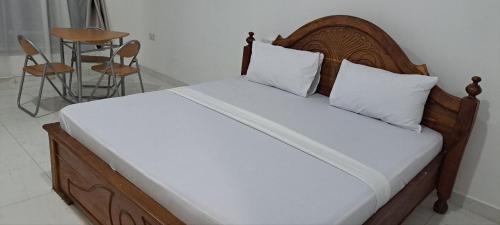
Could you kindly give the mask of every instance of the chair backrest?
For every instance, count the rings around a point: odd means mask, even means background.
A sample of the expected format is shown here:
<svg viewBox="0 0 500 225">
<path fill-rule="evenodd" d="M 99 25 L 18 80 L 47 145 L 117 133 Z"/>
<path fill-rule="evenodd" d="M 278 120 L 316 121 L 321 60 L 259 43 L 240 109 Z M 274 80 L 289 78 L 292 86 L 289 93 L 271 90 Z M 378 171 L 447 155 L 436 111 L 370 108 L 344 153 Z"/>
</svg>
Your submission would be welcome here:
<svg viewBox="0 0 500 225">
<path fill-rule="evenodd" d="M 18 35 L 18 40 L 21 47 L 23 51 L 26 55 L 26 60 L 30 59 L 34 62 L 36 63 L 36 62 L 33 57 L 33 56 L 38 55 L 42 56 L 40 57 L 46 62 L 44 63 L 50 64 L 50 62 L 43 52 L 36 46 L 33 42 L 22 35 Z"/>
<path fill-rule="evenodd" d="M 127 58 L 135 57 L 138 55 L 140 48 L 140 42 L 137 40 L 133 40 L 129 41 L 119 48 L 116 52 L 116 54 L 122 57 Z"/>
<path fill-rule="evenodd" d="M 42 52 L 40 52 L 38 47 L 35 46 L 33 42 L 26 38 L 22 35 L 17 35 L 18 41 L 23 51 L 26 55 L 32 56 L 40 54 Z"/>
</svg>

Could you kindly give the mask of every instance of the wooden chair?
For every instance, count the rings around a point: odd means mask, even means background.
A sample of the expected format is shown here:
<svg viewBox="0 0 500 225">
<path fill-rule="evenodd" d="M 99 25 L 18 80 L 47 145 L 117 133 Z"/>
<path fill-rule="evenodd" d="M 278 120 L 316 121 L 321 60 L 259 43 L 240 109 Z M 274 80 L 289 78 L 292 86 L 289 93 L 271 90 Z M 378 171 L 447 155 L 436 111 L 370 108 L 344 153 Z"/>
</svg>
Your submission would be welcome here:
<svg viewBox="0 0 500 225">
<path fill-rule="evenodd" d="M 99 49 L 104 46 L 109 46 L 110 53 L 109 56 L 102 56 L 86 55 L 82 54 L 80 58 L 82 63 L 94 64 L 105 63 L 109 61 L 111 56 L 113 55 L 113 42 L 111 41 L 97 41 L 95 42 L 83 42 L 82 45 L 90 46 L 94 46 L 98 49 Z M 76 62 L 76 52 L 74 51 L 72 53 L 71 62 L 71 66 L 73 69 Z M 70 89 L 72 87 L 73 73 L 70 73 L 69 81 L 69 85 Z M 104 30 L 103 28 L 95 27 L 88 27 L 84 29 Z M 111 79 L 108 79 L 108 83 L 107 86 L 99 86 L 99 88 L 106 88 L 110 86 Z M 94 85 L 87 85 L 83 84 L 82 87 L 94 87 Z M 73 50 L 77 48 L 73 45 Z M 109 95 L 109 93 L 106 94 Z"/>
<path fill-rule="evenodd" d="M 136 40 L 131 40 L 122 46 L 111 56 L 110 60 L 106 63 L 101 64 L 97 65 L 91 67 L 91 69 L 102 74 L 94 87 L 89 99 L 93 98 L 96 91 L 105 75 L 108 75 L 108 81 L 112 76 L 114 85 L 114 89 L 111 95 L 107 96 L 114 96 L 117 92 L 118 88 L 124 83 L 124 77 L 134 74 L 138 74 L 141 90 L 144 94 L 144 88 L 140 68 L 137 57 L 140 49 L 140 42 Z M 114 62 L 114 58 L 117 56 L 127 59 L 132 58 L 128 65 L 116 63 Z M 121 78 L 119 82 L 117 82 L 117 77 Z M 109 92 L 109 85 L 108 87 L 108 94 Z M 135 67 L 133 66 L 135 63 Z"/>
<path fill-rule="evenodd" d="M 60 80 L 64 87 L 64 88 L 68 88 L 64 81 L 60 76 L 60 74 L 70 73 L 73 72 L 73 68 L 66 65 L 62 63 L 51 63 L 48 59 L 38 47 L 31 41 L 21 35 L 18 35 L 18 40 L 21 47 L 26 56 L 23 68 L 23 70 L 17 101 L 18 107 L 33 117 L 35 117 L 39 110 L 45 80 L 49 81 L 51 85 L 62 98 L 71 103 L 74 103 L 65 97 L 48 76 L 56 76 Z M 36 107 L 34 112 L 29 111 L 21 105 L 21 97 L 23 89 L 26 73 L 30 74 L 36 77 L 40 77 L 41 79 Z M 40 64 L 33 58 L 39 54 L 45 63 Z M 29 61 L 33 63 L 33 65 L 28 65 Z"/>
</svg>

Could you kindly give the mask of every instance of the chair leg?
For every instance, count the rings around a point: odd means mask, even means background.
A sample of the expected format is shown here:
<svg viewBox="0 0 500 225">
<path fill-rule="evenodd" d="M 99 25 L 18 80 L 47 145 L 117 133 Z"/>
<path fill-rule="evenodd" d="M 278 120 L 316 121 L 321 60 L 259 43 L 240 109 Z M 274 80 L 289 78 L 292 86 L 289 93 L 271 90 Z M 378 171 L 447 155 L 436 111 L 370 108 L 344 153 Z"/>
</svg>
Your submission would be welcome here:
<svg viewBox="0 0 500 225">
<path fill-rule="evenodd" d="M 66 81 L 67 83 L 66 74 L 62 74 L 62 81 L 60 82 L 63 82 L 63 87 L 62 85 L 63 92 L 63 96 L 67 96 L 67 90 L 66 86 L 67 88 Z"/>
<path fill-rule="evenodd" d="M 112 75 L 108 75 L 108 77 L 111 81 L 112 80 L 112 84 L 113 85 L 109 86 L 110 94 L 109 93 L 108 97 L 114 97 L 116 94 L 116 88 L 115 88 L 117 84 L 116 83 L 116 78 L 115 80 L 113 76 L 113 79 L 111 79 L 112 77 Z"/>
<path fill-rule="evenodd" d="M 121 78 L 119 83 L 121 87 L 121 96 L 125 96 L 126 95 L 125 90 L 125 76 L 121 77 Z"/>
<path fill-rule="evenodd" d="M 94 95 L 100 84 L 105 75 L 106 74 L 101 74 L 101 75 L 93 89 L 90 95 L 89 101 L 94 98 Z"/>
<path fill-rule="evenodd" d="M 24 111 L 28 114 L 33 117 L 37 117 L 36 116 L 38 113 L 41 102 L 42 95 L 43 91 L 44 84 L 46 77 L 45 75 L 44 75 L 41 80 L 38 97 L 35 111 L 33 112 L 30 111 L 23 107 L 20 103 L 20 96 L 19 94 L 18 106 L 20 109 Z M 24 82 L 24 78 L 25 74 L 23 74 L 22 83 Z M 19 93 L 21 94 L 22 85 L 21 83 L 21 88 Z"/>
<path fill-rule="evenodd" d="M 126 95 L 125 92 L 125 77 L 123 77 L 120 79 L 121 91 L 121 96 L 125 96 Z"/>
<path fill-rule="evenodd" d="M 23 87 L 26 74 L 27 73 L 23 71 L 20 84 L 18 95 L 17 102 L 17 104 L 20 108 L 21 106 L 21 99 Z"/>
<path fill-rule="evenodd" d="M 111 95 L 112 96 L 116 95 L 115 94 L 119 96 L 120 96 L 120 94 L 118 90 L 118 89 L 120 85 L 119 81 L 118 83 L 117 80 L 116 76 L 113 76 L 113 85 L 114 83 L 113 87 L 114 85 L 113 91 Z"/>
<path fill-rule="evenodd" d="M 144 87 L 142 77 L 141 70 L 138 59 L 135 56 L 134 58 L 137 69 L 137 71 L 140 83 L 142 93 L 144 93 Z"/>
<path fill-rule="evenodd" d="M 120 79 L 120 81 L 118 81 L 116 76 L 113 76 L 113 80 L 114 86 L 113 91 L 111 95 L 112 96 L 116 96 L 114 95 L 121 96 L 125 96 L 123 95 L 122 95 L 120 90 L 119 90 L 122 84 L 122 82 L 123 78 Z"/>
<path fill-rule="evenodd" d="M 52 80 L 48 78 L 50 77 L 45 78 L 49 81 L 49 83 L 55 90 L 59 95 L 60 96 L 66 101 L 72 104 L 75 103 L 74 101 L 70 100 L 64 96 L 54 83 L 53 84 Z M 70 95 L 73 96 L 75 96 L 74 95 L 71 90 L 68 89 Z M 54 75 L 59 78 L 62 83 L 62 78 L 59 77 L 59 74 Z M 64 82 L 63 84 L 63 88 L 68 88 Z"/>
<path fill-rule="evenodd" d="M 42 78 L 39 90 L 39 92 L 38 96 L 36 109 L 34 115 L 36 115 L 38 113 L 40 105 L 43 92 L 43 90 L 45 79 L 46 79 L 48 78 L 44 75 Z"/>
<path fill-rule="evenodd" d="M 140 72 L 139 70 L 138 75 L 139 79 L 142 93 L 146 92 L 144 91 L 144 87 L 141 73 Z"/>
<path fill-rule="evenodd" d="M 110 90 L 111 81 L 111 77 L 112 76 L 108 75 L 107 88 L 106 97 L 109 97 L 110 92 L 111 88 Z"/>
<path fill-rule="evenodd" d="M 72 89 L 73 73 L 74 72 L 70 72 L 69 79 L 69 87 L 70 91 Z M 73 69 L 74 65 L 74 59 L 72 56 L 71 62 L 71 66 Z"/>
</svg>

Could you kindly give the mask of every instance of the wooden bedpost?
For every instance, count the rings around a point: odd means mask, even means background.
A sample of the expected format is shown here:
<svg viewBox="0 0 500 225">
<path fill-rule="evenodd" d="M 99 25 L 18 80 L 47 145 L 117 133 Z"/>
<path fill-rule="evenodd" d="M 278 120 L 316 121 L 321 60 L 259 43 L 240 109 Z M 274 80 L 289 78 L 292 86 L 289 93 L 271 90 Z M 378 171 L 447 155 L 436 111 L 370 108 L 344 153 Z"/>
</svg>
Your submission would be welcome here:
<svg viewBox="0 0 500 225">
<path fill-rule="evenodd" d="M 51 161 L 52 184 L 52 189 L 56 192 L 54 193 L 58 194 L 67 205 L 72 205 L 73 203 L 71 199 L 63 192 L 63 188 L 61 187 L 60 176 L 60 166 L 58 158 L 59 150 L 59 143 L 54 139 L 52 135 L 55 131 L 56 129 L 60 129 L 60 127 L 59 123 L 54 123 L 52 124 L 47 124 L 43 125 L 43 127 L 49 134 L 50 155 Z"/>
<path fill-rule="evenodd" d="M 241 75 L 246 75 L 250 61 L 251 58 L 253 41 L 255 41 L 254 34 L 253 32 L 249 32 L 249 35 L 246 40 L 247 44 L 243 49 L 243 55 L 242 62 Z"/>
<path fill-rule="evenodd" d="M 462 98 L 458 116 L 458 120 L 456 124 L 457 128 L 457 142 L 447 151 L 442 165 L 437 188 L 438 198 L 433 207 L 435 212 L 442 214 L 446 213 L 448 209 L 448 205 L 447 202 L 451 196 L 454 184 L 457 176 L 460 163 L 466 146 L 476 117 L 480 101 L 475 97 L 483 91 L 480 86 L 481 78 L 475 75 L 472 79 L 473 82 L 465 88 L 469 96 Z"/>
</svg>

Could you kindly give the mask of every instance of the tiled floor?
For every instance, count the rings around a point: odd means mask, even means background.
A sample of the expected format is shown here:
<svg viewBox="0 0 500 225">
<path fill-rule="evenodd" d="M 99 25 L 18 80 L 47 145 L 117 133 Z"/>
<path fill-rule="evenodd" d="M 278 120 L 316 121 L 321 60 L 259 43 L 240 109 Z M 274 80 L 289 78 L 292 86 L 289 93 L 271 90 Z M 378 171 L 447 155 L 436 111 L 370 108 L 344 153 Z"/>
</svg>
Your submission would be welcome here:
<svg viewBox="0 0 500 225">
<path fill-rule="evenodd" d="M 16 100 L 18 84 L 14 78 L 7 80 L 0 80 L 0 224 L 90 224 L 73 206 L 67 206 L 51 189 L 49 153 L 49 148 L 46 133 L 42 130 L 41 126 L 46 123 L 57 121 L 57 111 L 67 104 L 60 99 L 50 86 L 46 85 L 40 113 L 41 117 L 34 119 L 18 109 L 16 105 Z M 430 196 L 422 205 L 417 208 L 404 224 L 495 224 L 487 219 L 465 210 L 452 205 L 447 215 L 440 215 L 433 213 L 431 207 L 435 196 Z M 26 89 L 23 99 L 27 107 L 33 107 L 32 102 L 37 93 L 38 79 L 30 78 L 25 85 Z M 170 88 L 169 84 L 157 79 L 152 76 L 145 75 L 145 89 L 149 91 Z M 127 81 L 128 94 L 138 92 L 138 84 L 135 78 Z M 96 76 L 85 76 L 93 80 Z"/>
<path fill-rule="evenodd" d="M 0 224 L 89 224 L 88 220 L 72 206 L 67 206 L 51 189 L 49 151 L 47 136 L 41 125 L 57 121 L 57 112 L 68 103 L 59 98 L 57 94 L 47 82 L 44 89 L 42 104 L 38 118 L 33 118 L 17 108 L 16 101 L 18 90 L 18 79 L 0 79 Z M 26 82 L 22 100 L 27 108 L 34 109 L 33 102 L 37 93 L 39 82 L 39 78 L 30 77 Z M 170 88 L 173 86 L 144 73 L 145 90 L 150 91 Z M 126 82 L 127 94 L 140 92 L 137 77 L 132 77 Z M 92 81 L 96 80 L 96 75 L 92 76 L 86 75 Z"/>
</svg>

